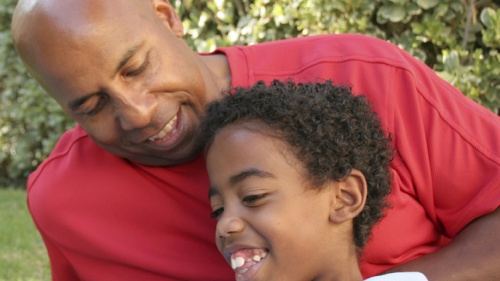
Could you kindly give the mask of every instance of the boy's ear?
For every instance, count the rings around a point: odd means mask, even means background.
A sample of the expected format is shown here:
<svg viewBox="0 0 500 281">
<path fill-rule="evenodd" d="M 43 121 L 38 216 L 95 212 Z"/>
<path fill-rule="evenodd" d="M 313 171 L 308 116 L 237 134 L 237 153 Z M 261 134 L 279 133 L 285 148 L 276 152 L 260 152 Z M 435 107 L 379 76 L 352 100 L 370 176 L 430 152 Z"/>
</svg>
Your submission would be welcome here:
<svg viewBox="0 0 500 281">
<path fill-rule="evenodd" d="M 182 38 L 184 33 L 182 21 L 174 8 L 170 3 L 169 0 L 152 0 L 157 17 L 170 29 L 171 29 L 178 38 Z"/>
<path fill-rule="evenodd" d="M 340 224 L 346 221 L 354 219 L 363 209 L 366 203 L 367 191 L 367 184 L 364 175 L 358 170 L 353 170 L 346 178 L 339 182 L 332 182 L 332 187 L 330 215 L 329 218 L 331 222 Z"/>
</svg>

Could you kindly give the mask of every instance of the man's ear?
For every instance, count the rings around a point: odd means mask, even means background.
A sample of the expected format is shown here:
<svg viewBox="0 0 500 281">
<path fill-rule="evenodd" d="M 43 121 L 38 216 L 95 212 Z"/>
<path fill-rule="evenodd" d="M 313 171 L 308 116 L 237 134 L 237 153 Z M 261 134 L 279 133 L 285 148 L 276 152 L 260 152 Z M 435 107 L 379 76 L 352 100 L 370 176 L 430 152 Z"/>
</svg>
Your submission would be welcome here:
<svg viewBox="0 0 500 281">
<path fill-rule="evenodd" d="M 363 209 L 366 203 L 367 191 L 367 184 L 364 175 L 358 170 L 353 170 L 346 178 L 339 182 L 332 182 L 332 193 L 330 214 L 329 218 L 331 222 L 340 224 L 346 221 L 354 219 Z"/>
<path fill-rule="evenodd" d="M 182 21 L 174 8 L 170 3 L 169 0 L 152 0 L 157 17 L 169 28 L 171 29 L 178 38 L 182 38 L 184 33 Z"/>
</svg>

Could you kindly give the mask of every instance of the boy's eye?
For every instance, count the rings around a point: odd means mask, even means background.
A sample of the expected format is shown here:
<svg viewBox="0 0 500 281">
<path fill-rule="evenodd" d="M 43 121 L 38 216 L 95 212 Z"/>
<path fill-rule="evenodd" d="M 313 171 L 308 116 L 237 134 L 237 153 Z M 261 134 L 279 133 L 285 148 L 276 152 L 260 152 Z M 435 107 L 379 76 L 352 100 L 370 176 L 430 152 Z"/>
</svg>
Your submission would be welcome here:
<svg viewBox="0 0 500 281">
<path fill-rule="evenodd" d="M 251 205 L 255 204 L 260 200 L 266 197 L 268 195 L 265 193 L 261 194 L 259 194 L 253 195 L 245 196 L 242 201 L 245 205 Z"/>
<path fill-rule="evenodd" d="M 221 207 L 216 209 L 211 213 L 210 217 L 215 219 L 219 218 L 222 214 L 224 210 L 224 209 L 225 208 Z"/>
</svg>

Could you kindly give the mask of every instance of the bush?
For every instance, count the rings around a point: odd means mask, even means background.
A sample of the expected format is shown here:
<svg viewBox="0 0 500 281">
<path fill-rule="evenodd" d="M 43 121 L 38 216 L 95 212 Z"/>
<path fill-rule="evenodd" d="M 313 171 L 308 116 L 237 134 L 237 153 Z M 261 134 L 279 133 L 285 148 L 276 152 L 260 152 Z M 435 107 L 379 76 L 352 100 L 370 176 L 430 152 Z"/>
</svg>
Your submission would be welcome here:
<svg viewBox="0 0 500 281">
<path fill-rule="evenodd" d="M 27 176 L 50 152 L 62 132 L 75 124 L 65 116 L 57 103 L 48 97 L 30 76 L 18 57 L 14 49 L 10 34 L 10 25 L 12 13 L 17 0 L 3 0 L 0 4 L 0 128 L 0 186 L 24 184 Z"/>
<path fill-rule="evenodd" d="M 491 110 L 498 113 L 500 106 L 500 55 L 498 51 L 500 44 L 500 15 L 497 4 L 490 0 L 302 0 L 220 0 L 212 1 L 190 0 L 171 0 L 183 20 L 187 42 L 197 51 L 210 51 L 219 46 L 240 45 L 294 37 L 328 33 L 360 33 L 370 35 L 393 42 L 430 66 L 442 77 L 454 85 L 466 95 Z M 1 93 L 0 114 L 0 180 L 4 182 L 11 181 L 25 181 L 26 176 L 48 155 L 61 133 L 75 124 L 62 113 L 57 104 L 46 95 L 30 77 L 15 54 L 10 37 L 10 20 L 16 0 L 4 0 L 0 7 L 0 89 Z"/>
</svg>

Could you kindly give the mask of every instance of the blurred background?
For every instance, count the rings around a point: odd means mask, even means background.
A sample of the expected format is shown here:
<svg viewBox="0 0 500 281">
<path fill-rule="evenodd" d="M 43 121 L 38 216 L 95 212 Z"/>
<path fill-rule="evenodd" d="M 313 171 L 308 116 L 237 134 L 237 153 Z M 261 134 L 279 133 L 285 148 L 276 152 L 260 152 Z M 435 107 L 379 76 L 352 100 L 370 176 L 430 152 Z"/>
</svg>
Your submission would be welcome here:
<svg viewBox="0 0 500 281">
<path fill-rule="evenodd" d="M 462 93 L 500 116 L 500 14 L 499 10 L 500 0 L 274 0 L 214 0 L 210 1 L 194 0 L 170 0 L 183 20 L 186 41 L 195 51 L 202 52 L 212 51 L 217 47 L 233 45 L 244 45 L 287 38 L 329 33 L 359 33 L 384 39 L 396 44 L 427 64 L 443 78 L 462 91 Z M 50 280 L 50 272 L 45 250 L 26 209 L 25 198 L 25 182 L 27 177 L 50 152 L 60 135 L 66 130 L 74 126 L 74 122 L 67 118 L 56 103 L 50 99 L 29 75 L 17 56 L 10 37 L 10 20 L 17 0 L 0 0 L 0 280 Z"/>
</svg>

